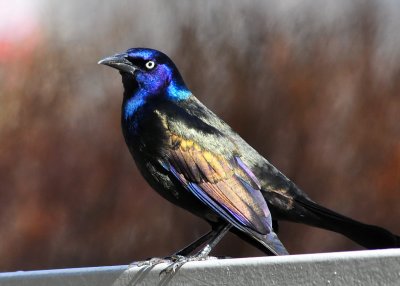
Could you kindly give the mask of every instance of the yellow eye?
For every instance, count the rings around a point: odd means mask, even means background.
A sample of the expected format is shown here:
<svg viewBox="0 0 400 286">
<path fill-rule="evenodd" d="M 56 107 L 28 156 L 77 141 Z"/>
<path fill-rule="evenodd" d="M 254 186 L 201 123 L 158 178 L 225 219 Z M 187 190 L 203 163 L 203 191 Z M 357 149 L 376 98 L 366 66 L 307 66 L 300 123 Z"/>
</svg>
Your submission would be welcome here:
<svg viewBox="0 0 400 286">
<path fill-rule="evenodd" d="M 145 67 L 149 70 L 153 69 L 155 66 L 155 62 L 153 61 L 148 61 L 147 63 L 146 61 Z"/>
</svg>

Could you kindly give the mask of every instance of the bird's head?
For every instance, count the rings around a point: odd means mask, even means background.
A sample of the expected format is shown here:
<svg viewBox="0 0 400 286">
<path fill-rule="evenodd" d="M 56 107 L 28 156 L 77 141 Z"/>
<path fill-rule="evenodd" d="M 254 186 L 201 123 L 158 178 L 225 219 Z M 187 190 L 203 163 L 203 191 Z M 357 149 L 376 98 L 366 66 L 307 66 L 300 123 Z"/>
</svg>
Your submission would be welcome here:
<svg viewBox="0 0 400 286">
<path fill-rule="evenodd" d="M 110 66 L 119 70 L 123 79 L 123 83 L 126 91 L 131 89 L 131 93 L 139 92 L 143 92 L 149 95 L 156 95 L 158 94 L 165 95 L 174 99 L 184 99 L 190 96 L 190 92 L 187 88 L 178 70 L 173 62 L 163 53 L 156 50 L 144 48 L 132 48 L 123 53 L 121 53 L 102 59 L 97 63 Z"/>
</svg>

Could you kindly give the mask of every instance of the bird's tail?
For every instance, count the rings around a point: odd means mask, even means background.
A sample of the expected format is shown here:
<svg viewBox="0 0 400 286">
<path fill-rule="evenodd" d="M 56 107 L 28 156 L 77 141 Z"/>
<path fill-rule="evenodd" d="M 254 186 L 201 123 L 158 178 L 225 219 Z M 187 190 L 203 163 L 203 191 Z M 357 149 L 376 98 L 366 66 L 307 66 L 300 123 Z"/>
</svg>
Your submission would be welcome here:
<svg viewBox="0 0 400 286">
<path fill-rule="evenodd" d="M 354 220 L 337 213 L 319 205 L 305 198 L 301 197 L 295 199 L 296 205 L 300 212 L 304 214 L 304 223 L 336 232 L 342 234 L 355 242 L 368 249 L 375 249 L 396 248 L 400 247 L 400 237 L 383 228 L 377 226 L 365 224 Z"/>
</svg>

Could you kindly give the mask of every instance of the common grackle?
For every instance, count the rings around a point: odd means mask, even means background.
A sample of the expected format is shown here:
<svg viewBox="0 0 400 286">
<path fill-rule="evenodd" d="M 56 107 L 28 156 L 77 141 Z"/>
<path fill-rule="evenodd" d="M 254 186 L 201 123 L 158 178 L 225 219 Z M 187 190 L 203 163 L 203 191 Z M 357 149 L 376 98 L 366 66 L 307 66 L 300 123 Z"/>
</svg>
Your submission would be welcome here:
<svg viewBox="0 0 400 286">
<path fill-rule="evenodd" d="M 334 212 L 315 203 L 301 190 L 247 143 L 224 122 L 197 99 L 186 86 L 176 66 L 166 55 L 156 50 L 141 48 L 132 48 L 125 52 L 102 59 L 99 63 L 116 68 L 121 73 L 124 90 L 122 109 L 122 129 L 126 143 L 141 173 L 151 186 L 162 196 L 169 201 L 206 220 L 211 226 L 212 230 L 187 247 L 177 253 L 179 258 L 174 266 L 180 265 L 186 261 L 205 259 L 213 247 L 227 232 L 231 231 L 268 254 L 284 255 L 288 253 L 274 232 L 277 219 L 303 223 L 340 233 L 368 249 L 392 248 L 399 246 L 399 237 L 380 227 L 361 223 Z M 196 255 L 185 258 L 199 246 L 206 244 Z"/>
</svg>

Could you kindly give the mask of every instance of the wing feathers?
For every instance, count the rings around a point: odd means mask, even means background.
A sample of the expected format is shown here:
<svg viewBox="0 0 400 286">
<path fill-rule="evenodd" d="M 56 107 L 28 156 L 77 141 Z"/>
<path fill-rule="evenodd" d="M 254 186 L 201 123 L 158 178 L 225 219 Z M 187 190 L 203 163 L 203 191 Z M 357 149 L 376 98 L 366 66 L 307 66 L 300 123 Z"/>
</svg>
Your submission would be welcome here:
<svg viewBox="0 0 400 286">
<path fill-rule="evenodd" d="M 222 155 L 215 154 L 201 147 L 195 142 L 183 138 L 172 134 L 171 139 L 171 147 L 168 158 L 168 162 L 171 172 L 197 197 L 204 203 L 209 206 L 226 219 L 239 228 L 247 227 L 261 234 L 268 234 L 272 228 L 271 217 L 266 203 L 261 194 L 258 180 L 247 166 L 238 158 L 225 159 Z"/>
</svg>

